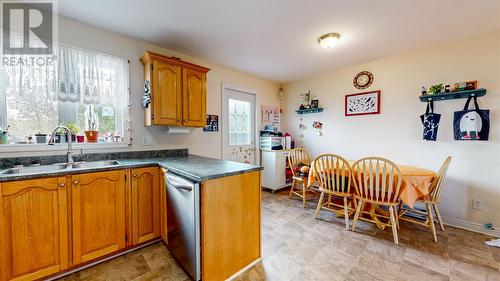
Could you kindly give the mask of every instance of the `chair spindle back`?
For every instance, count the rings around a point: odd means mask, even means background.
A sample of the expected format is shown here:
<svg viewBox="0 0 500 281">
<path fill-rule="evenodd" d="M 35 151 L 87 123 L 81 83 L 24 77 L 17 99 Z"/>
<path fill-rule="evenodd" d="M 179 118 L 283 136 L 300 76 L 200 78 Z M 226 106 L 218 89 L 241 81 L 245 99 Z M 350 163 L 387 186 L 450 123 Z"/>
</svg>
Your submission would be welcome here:
<svg viewBox="0 0 500 281">
<path fill-rule="evenodd" d="M 378 157 L 367 157 L 357 161 L 352 165 L 354 183 L 357 195 L 363 199 L 375 202 L 390 204 L 397 203 L 399 199 L 402 179 L 400 170 L 398 166 L 390 160 Z"/>
<path fill-rule="evenodd" d="M 450 155 L 445 161 L 441 167 L 435 179 L 432 184 L 431 190 L 431 196 L 432 200 L 437 201 L 441 200 L 440 199 L 440 195 L 442 190 L 442 184 L 446 175 L 449 166 L 452 159 Z"/>
<path fill-rule="evenodd" d="M 340 156 L 333 154 L 324 154 L 317 157 L 314 161 L 314 170 L 316 175 L 319 180 L 320 186 L 320 190 L 332 193 L 343 193 L 348 194 L 350 193 L 351 181 L 352 170 L 347 160 Z"/>
<path fill-rule="evenodd" d="M 294 169 L 297 165 L 301 163 L 305 165 L 310 165 L 311 161 L 311 157 L 308 151 L 302 148 L 295 148 L 290 151 L 287 158 L 288 158 L 288 162 L 292 172 L 293 177 L 297 176 Z"/>
</svg>

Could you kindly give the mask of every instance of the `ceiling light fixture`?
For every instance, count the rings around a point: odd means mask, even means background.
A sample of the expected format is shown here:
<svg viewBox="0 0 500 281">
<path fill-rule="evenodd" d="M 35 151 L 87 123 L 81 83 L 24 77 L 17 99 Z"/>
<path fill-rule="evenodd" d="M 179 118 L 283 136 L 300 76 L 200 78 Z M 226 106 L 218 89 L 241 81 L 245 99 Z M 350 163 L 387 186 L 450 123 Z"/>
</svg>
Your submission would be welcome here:
<svg viewBox="0 0 500 281">
<path fill-rule="evenodd" d="M 318 43 L 324 48 L 332 48 L 341 37 L 342 36 L 338 33 L 328 33 L 323 35 L 318 38 Z"/>
</svg>

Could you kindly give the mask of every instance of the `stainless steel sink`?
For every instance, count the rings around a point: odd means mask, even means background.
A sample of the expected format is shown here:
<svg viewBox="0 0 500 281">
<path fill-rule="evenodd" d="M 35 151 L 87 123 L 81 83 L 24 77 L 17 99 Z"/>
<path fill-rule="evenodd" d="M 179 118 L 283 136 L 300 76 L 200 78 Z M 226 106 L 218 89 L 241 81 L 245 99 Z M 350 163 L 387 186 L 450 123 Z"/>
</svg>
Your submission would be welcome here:
<svg viewBox="0 0 500 281">
<path fill-rule="evenodd" d="M 62 164 L 47 165 L 35 166 L 21 166 L 8 169 L 4 170 L 5 171 L 0 172 L 0 174 L 6 175 L 13 174 L 30 174 L 47 173 L 54 172 L 66 169 L 69 168 L 67 164 L 60 163 Z"/>
<path fill-rule="evenodd" d="M 27 174 L 37 174 L 55 172 L 63 170 L 79 169 L 92 168 L 96 168 L 113 166 L 121 164 L 120 162 L 115 160 L 104 160 L 102 161 L 83 162 L 65 163 L 59 163 L 50 165 L 26 166 L 21 166 L 8 169 L 0 172 L 0 175 Z"/>
<path fill-rule="evenodd" d="M 76 169 L 85 168 L 97 168 L 111 166 L 119 165 L 120 163 L 119 161 L 113 160 L 104 160 L 102 161 L 82 162 L 78 162 L 72 163 L 72 168 Z"/>
</svg>

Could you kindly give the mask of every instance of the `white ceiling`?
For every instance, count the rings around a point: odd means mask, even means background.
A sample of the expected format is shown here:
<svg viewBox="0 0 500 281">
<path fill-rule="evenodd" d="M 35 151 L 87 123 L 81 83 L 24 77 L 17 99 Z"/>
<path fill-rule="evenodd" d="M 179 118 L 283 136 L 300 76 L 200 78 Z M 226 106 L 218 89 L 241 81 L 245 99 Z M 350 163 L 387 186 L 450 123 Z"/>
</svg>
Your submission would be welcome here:
<svg viewBox="0 0 500 281">
<path fill-rule="evenodd" d="M 199 57 L 271 80 L 285 82 L 302 78 L 344 66 L 366 62 L 387 56 L 500 29 L 500 0 L 142 0 L 59 0 L 59 11 L 64 16 L 109 30 L 152 42 L 164 47 Z M 322 33 L 337 32 L 343 36 L 334 49 L 322 49 L 316 40 Z"/>
</svg>

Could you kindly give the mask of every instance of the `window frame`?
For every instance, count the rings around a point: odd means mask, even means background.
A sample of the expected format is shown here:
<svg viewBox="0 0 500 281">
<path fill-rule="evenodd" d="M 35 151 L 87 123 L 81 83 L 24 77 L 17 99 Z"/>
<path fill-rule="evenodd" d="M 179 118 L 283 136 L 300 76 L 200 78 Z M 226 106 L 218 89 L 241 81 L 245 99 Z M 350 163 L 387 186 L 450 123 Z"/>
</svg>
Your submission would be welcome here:
<svg viewBox="0 0 500 281">
<path fill-rule="evenodd" d="M 96 143 L 82 142 L 84 143 L 73 142 L 72 146 L 74 150 L 94 150 L 120 148 L 130 147 L 132 144 L 131 125 L 131 106 L 132 98 L 130 90 L 130 60 L 122 57 L 105 53 L 61 43 L 56 43 L 56 45 L 72 48 L 82 51 L 106 56 L 122 60 L 126 62 L 126 96 L 127 100 L 125 104 L 125 109 L 120 109 L 120 111 L 125 110 L 125 114 L 117 115 L 117 119 L 121 121 L 121 126 L 123 126 L 123 142 L 102 142 Z M 67 150 L 67 143 L 57 143 L 53 145 L 32 143 L 28 144 L 24 143 L 12 144 L 0 144 L 0 153 L 19 152 L 61 151 Z M 7 121 L 6 91 L 0 95 L 0 125 L 2 129 L 7 129 Z M 5 83 L 4 79 L 0 79 L 0 89 L 5 90 Z M 58 111 L 58 119 L 62 116 Z M 59 72 L 56 74 L 59 76 Z M 59 82 L 59 77 L 57 79 Z"/>
</svg>

